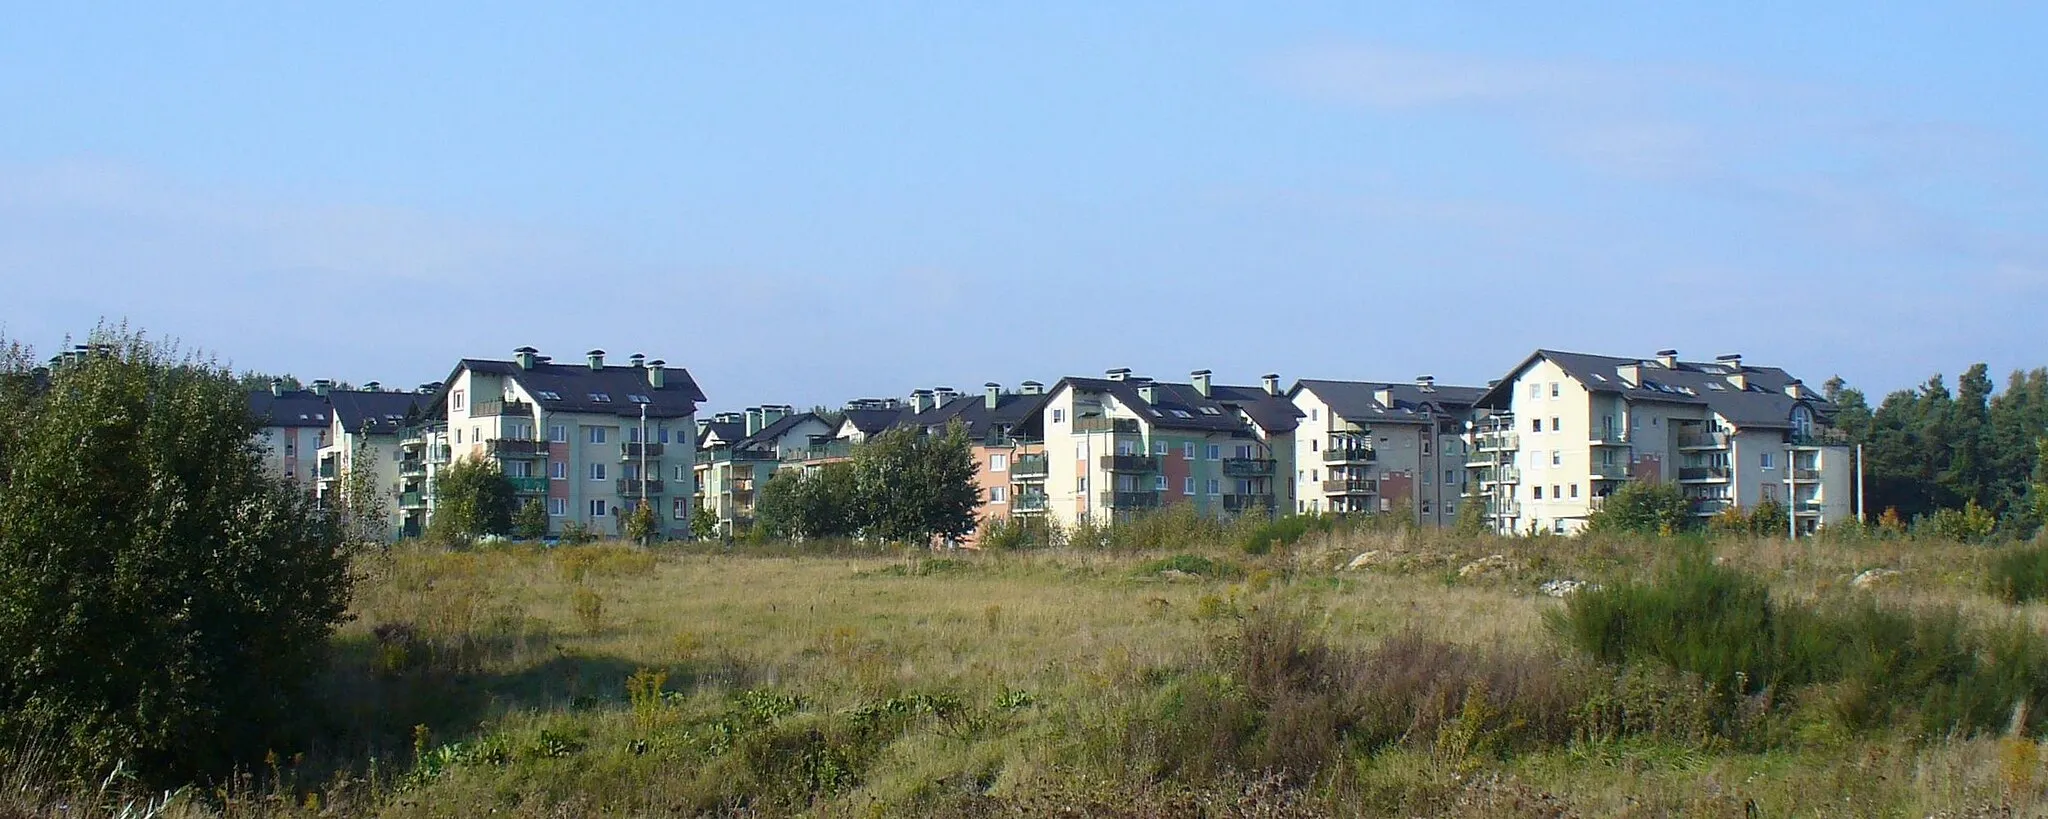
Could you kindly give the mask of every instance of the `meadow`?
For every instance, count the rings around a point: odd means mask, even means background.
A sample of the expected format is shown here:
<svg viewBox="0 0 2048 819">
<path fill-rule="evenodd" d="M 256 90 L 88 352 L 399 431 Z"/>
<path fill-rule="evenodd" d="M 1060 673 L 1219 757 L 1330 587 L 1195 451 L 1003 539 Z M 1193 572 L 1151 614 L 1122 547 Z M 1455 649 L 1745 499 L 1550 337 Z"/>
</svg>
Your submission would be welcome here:
<svg viewBox="0 0 2048 819">
<path fill-rule="evenodd" d="M 362 558 L 352 620 L 342 629 L 305 746 L 227 785 L 152 796 L 110 786 L 52 792 L 17 759 L 0 816 L 514 816 L 1853 816 L 2001 816 L 2042 814 L 2048 773 L 2039 745 L 2048 680 L 2047 611 L 2011 578 L 2038 575 L 2032 548 L 1869 537 L 1806 540 L 1463 537 L 1444 532 L 1338 527 L 1267 548 L 1219 537 L 1162 548 L 1074 548 L 936 554 L 839 544 L 433 548 L 409 545 Z"/>
</svg>

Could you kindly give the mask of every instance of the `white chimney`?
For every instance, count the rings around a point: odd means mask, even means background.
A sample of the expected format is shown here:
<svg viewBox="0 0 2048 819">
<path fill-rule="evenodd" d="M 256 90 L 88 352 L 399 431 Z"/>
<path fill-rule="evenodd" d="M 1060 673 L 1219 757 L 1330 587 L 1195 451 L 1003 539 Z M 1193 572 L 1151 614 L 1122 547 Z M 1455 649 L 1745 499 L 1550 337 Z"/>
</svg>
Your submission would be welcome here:
<svg viewBox="0 0 2048 819">
<path fill-rule="evenodd" d="M 646 363 L 648 381 L 651 388 L 658 390 L 665 388 L 665 360 L 656 359 Z"/>
<path fill-rule="evenodd" d="M 1043 386 L 1040 382 L 1027 380 L 1021 383 L 1021 394 L 1025 395 L 1034 396 L 1043 394 Z"/>
<path fill-rule="evenodd" d="M 1191 372 L 1192 383 L 1197 392 L 1204 397 L 1209 397 L 1211 393 L 1212 381 L 1212 373 L 1208 368 Z"/>
<path fill-rule="evenodd" d="M 989 382 L 985 384 L 984 404 L 985 408 L 992 411 L 998 409 L 1000 402 L 1000 385 L 995 382 Z"/>
<path fill-rule="evenodd" d="M 598 349 L 593 349 L 587 353 L 588 366 L 590 370 L 595 371 L 604 369 L 604 361 L 605 351 Z"/>
<path fill-rule="evenodd" d="M 1656 355 L 1658 361 L 1665 369 L 1672 370 L 1677 369 L 1678 363 L 1677 357 L 1679 352 L 1675 349 L 1666 349 L 1657 351 Z"/>
<path fill-rule="evenodd" d="M 1121 382 L 1128 379 L 1132 371 L 1128 368 L 1113 368 L 1106 372 L 1108 380 Z"/>
<path fill-rule="evenodd" d="M 270 382 L 270 392 L 275 397 L 281 397 L 284 391 L 284 382 L 279 378 L 273 378 Z"/>
<path fill-rule="evenodd" d="M 530 346 L 524 346 L 514 350 L 514 362 L 521 370 L 532 370 L 536 363 L 537 349 Z"/>
<path fill-rule="evenodd" d="M 1279 385 L 1280 377 L 1277 373 L 1270 373 L 1262 376 L 1265 390 L 1269 395 L 1276 396 L 1280 395 L 1280 389 Z"/>
</svg>

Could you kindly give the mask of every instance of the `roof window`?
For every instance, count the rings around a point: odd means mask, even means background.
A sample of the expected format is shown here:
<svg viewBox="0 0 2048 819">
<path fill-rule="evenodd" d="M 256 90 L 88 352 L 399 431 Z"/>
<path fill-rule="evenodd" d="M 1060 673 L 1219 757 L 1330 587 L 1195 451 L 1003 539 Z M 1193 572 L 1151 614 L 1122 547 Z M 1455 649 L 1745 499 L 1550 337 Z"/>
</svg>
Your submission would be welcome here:
<svg viewBox="0 0 2048 819">
<path fill-rule="evenodd" d="M 536 395 L 543 400 L 556 401 L 561 400 L 560 394 L 552 391 L 536 391 Z"/>
<path fill-rule="evenodd" d="M 1212 416 L 1217 416 L 1222 414 L 1220 410 L 1215 407 L 1209 406 L 1204 406 L 1199 408 L 1202 414 Z"/>
<path fill-rule="evenodd" d="M 599 392 L 589 393 L 589 399 L 595 402 L 608 403 L 612 400 L 608 393 Z"/>
</svg>

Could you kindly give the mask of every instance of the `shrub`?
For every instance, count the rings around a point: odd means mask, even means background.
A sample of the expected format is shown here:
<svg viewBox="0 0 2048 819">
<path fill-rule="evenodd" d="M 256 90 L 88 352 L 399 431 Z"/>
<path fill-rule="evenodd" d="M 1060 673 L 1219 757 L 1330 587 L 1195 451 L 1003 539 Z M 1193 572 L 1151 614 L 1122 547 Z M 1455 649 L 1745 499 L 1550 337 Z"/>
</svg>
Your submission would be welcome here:
<svg viewBox="0 0 2048 819">
<path fill-rule="evenodd" d="M 458 460 L 441 471 L 435 480 L 436 505 L 430 524 L 429 536 L 442 543 L 467 544 L 487 535 L 512 534 L 516 489 L 493 460 L 472 458 Z"/>
<path fill-rule="evenodd" d="M 1228 578 L 1235 577 L 1242 573 L 1242 569 L 1235 565 L 1203 556 L 1189 553 L 1180 553 L 1167 558 L 1150 561 L 1142 565 L 1139 570 L 1141 574 L 1156 574 L 1167 571 L 1175 571 L 1212 578 Z"/>
<path fill-rule="evenodd" d="M 1240 546 L 1245 553 L 1252 555 L 1266 555 L 1277 547 L 1282 548 L 1291 546 L 1309 534 L 1327 532 L 1336 528 L 1340 518 L 1333 515 L 1289 515 L 1271 519 L 1260 524 L 1240 541 Z"/>
<path fill-rule="evenodd" d="M 1960 509 L 1941 509 L 1918 520 L 1915 527 L 1916 533 L 1938 538 L 1966 543 L 1979 543 L 1989 540 L 1998 529 L 1997 517 L 1971 499 Z"/>
<path fill-rule="evenodd" d="M 2048 597 L 2048 544 L 2010 547 L 2001 552 L 1992 563 L 1990 574 L 1990 591 L 2010 603 L 2021 603 Z"/>
<path fill-rule="evenodd" d="M 1044 548 L 1053 544 L 1054 536 L 1051 523 L 1042 519 L 997 518 L 986 523 L 979 541 L 980 548 L 996 551 L 1013 551 Z"/>
<path fill-rule="evenodd" d="M 1689 504 L 1678 485 L 1658 482 L 1628 481 L 1606 498 L 1600 510 L 1589 516 L 1587 530 L 1595 532 L 1626 532 L 1650 535 L 1668 534 L 1689 527 L 1691 520 Z"/>
<path fill-rule="evenodd" d="M 337 529 L 314 508 L 302 488 L 268 474 L 244 393 L 228 372 L 122 330 L 99 330 L 90 347 L 41 374 L 25 348 L 0 344 L 0 746 L 38 746 L 79 774 L 125 762 L 151 782 L 224 774 L 236 763 L 254 763 L 265 750 L 292 748 L 291 728 L 350 595 L 347 559 Z"/>
</svg>

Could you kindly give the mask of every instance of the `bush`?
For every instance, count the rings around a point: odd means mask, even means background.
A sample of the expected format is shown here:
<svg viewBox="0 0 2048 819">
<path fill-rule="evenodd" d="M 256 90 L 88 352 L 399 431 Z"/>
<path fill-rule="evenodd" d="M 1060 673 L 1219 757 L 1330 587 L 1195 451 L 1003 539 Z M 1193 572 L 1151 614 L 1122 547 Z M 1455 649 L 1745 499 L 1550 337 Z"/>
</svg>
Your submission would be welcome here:
<svg viewBox="0 0 2048 819">
<path fill-rule="evenodd" d="M 266 750 L 294 747 L 289 729 L 304 711 L 307 683 L 323 665 L 327 639 L 344 614 L 351 587 L 338 528 L 314 509 L 304 489 L 267 473 L 244 392 L 226 371 L 124 331 L 96 331 L 91 351 L 74 355 L 45 374 L 31 370 L 32 356 L 21 346 L 0 347 L 0 745 L 41 748 L 77 773 L 99 772 L 121 760 L 155 783 L 225 774 L 236 763 L 254 763 Z"/>
<path fill-rule="evenodd" d="M 1978 543 L 1990 540 L 1998 528 L 1998 521 L 1992 513 L 1971 500 L 1961 509 L 1941 509 L 1916 521 L 1916 533 L 1937 538 L 1967 543 Z"/>
<path fill-rule="evenodd" d="M 1335 529 L 1341 519 L 1334 515 L 1289 515 L 1275 518 L 1260 524 L 1240 541 L 1240 546 L 1247 555 L 1266 555 L 1276 548 L 1285 548 L 1291 546 L 1309 534 L 1327 532 Z"/>
<path fill-rule="evenodd" d="M 436 505 L 430 523 L 429 537 L 444 544 L 463 545 L 489 535 L 512 534 L 516 489 L 492 459 L 459 459 L 440 472 L 435 481 Z"/>
<path fill-rule="evenodd" d="M 1054 543 L 1053 524 L 1042 519 L 999 518 L 988 521 L 985 525 L 978 545 L 982 548 L 995 551 L 1013 551 L 1046 548 Z"/>
<path fill-rule="evenodd" d="M 1678 485 L 1658 482 L 1628 481 L 1605 498 L 1601 509 L 1589 516 L 1587 530 L 1595 532 L 1625 532 L 1649 535 L 1666 535 L 1685 529 L 1691 524 L 1690 505 Z"/>
<path fill-rule="evenodd" d="M 1156 574 L 1167 571 L 1177 571 L 1188 574 L 1214 578 L 1227 578 L 1239 576 L 1243 572 L 1239 567 L 1229 563 L 1190 553 L 1180 553 L 1167 558 L 1147 562 L 1140 567 L 1140 574 Z"/>
<path fill-rule="evenodd" d="M 2048 597 L 2048 544 L 2010 547 L 2002 551 L 1993 561 L 1990 572 L 1990 591 L 2010 603 L 2022 603 Z"/>
</svg>

